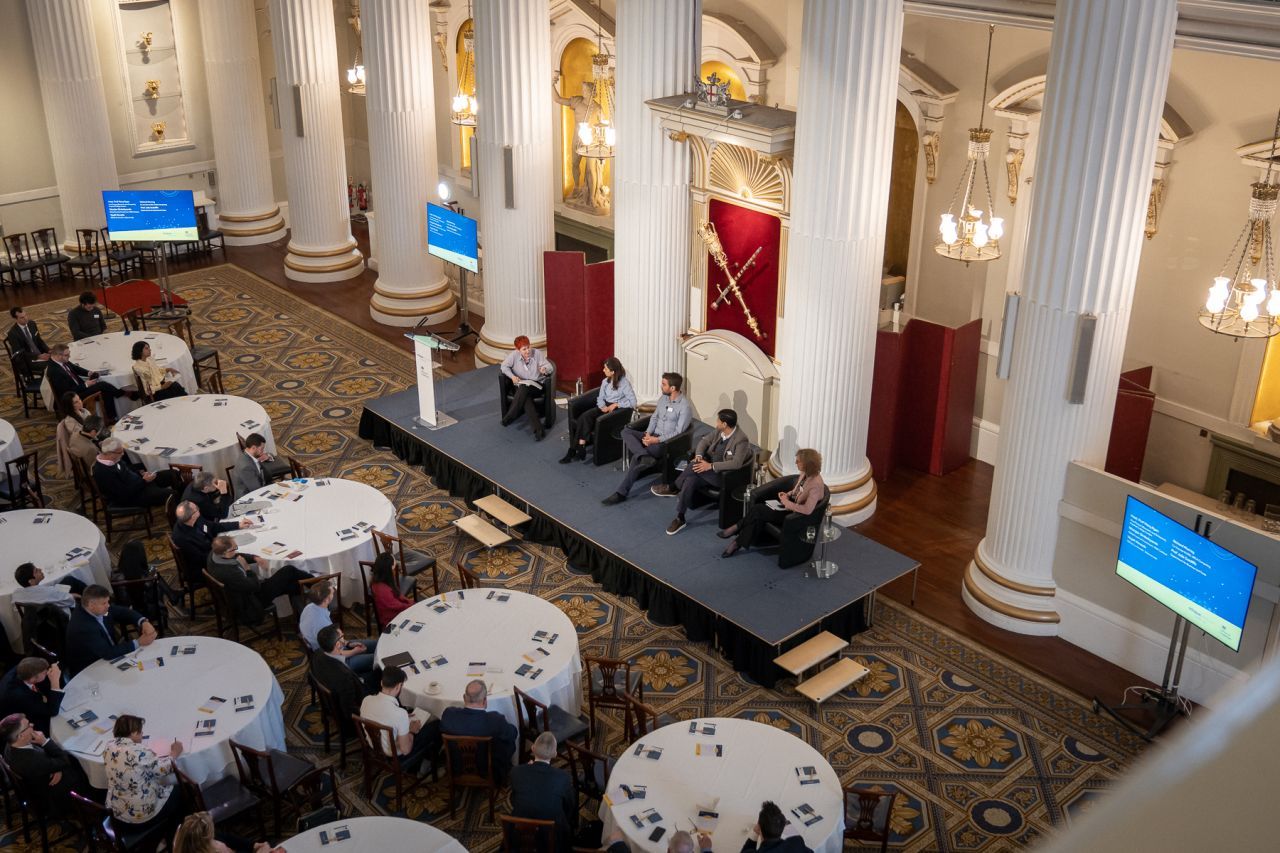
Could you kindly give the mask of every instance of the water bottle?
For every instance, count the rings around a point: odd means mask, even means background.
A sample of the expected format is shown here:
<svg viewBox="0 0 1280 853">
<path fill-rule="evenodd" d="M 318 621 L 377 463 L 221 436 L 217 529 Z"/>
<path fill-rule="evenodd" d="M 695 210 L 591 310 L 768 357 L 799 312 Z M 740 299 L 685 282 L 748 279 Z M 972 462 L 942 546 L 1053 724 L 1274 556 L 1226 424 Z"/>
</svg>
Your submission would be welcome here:
<svg viewBox="0 0 1280 853">
<path fill-rule="evenodd" d="M 584 390 L 584 385 L 582 377 L 578 377 L 575 384 L 575 396 L 579 396 L 583 394 Z"/>
</svg>

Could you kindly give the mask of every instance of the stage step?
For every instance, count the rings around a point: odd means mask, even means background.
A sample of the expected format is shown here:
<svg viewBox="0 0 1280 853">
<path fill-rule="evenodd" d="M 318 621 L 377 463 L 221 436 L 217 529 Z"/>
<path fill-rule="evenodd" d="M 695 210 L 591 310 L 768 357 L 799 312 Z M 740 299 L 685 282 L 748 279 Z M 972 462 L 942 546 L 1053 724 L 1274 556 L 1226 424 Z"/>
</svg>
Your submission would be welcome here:
<svg viewBox="0 0 1280 853">
<path fill-rule="evenodd" d="M 509 533 L 512 528 L 532 520 L 531 516 L 494 494 L 486 496 L 474 501 L 474 506 L 507 527 Z"/>
<path fill-rule="evenodd" d="M 796 690 L 818 704 L 870 673 L 869 669 L 850 658 L 841 658 L 836 663 L 820 672 L 811 678 L 797 685 Z"/>
<path fill-rule="evenodd" d="M 848 646 L 848 642 L 827 631 L 824 631 L 774 659 L 774 663 L 793 675 L 800 676 L 807 670 L 836 654 Z"/>
<path fill-rule="evenodd" d="M 454 524 L 457 528 L 485 547 L 491 549 L 511 541 L 512 537 L 482 518 L 478 515 L 472 514 L 456 520 Z"/>
</svg>

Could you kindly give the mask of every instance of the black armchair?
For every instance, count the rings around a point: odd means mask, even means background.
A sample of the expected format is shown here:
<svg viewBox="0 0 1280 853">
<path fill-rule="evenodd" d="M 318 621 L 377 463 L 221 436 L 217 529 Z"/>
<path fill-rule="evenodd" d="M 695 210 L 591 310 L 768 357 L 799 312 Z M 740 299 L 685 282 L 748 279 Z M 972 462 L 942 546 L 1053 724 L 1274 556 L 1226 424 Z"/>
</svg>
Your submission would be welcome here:
<svg viewBox="0 0 1280 853">
<path fill-rule="evenodd" d="M 830 501 L 830 489 L 824 486 L 824 495 L 810 514 L 804 516 L 794 512 L 789 512 L 780 524 L 770 523 L 763 525 L 762 531 L 764 535 L 772 537 L 778 544 L 778 568 L 789 568 L 809 561 L 817 545 L 821 526 Z M 752 494 L 752 503 L 761 503 L 776 496 L 779 492 L 788 491 L 795 486 L 799 475 L 790 475 L 775 479 L 756 488 Z M 812 527 L 815 532 L 812 540 L 807 538 L 807 530 Z"/>
<path fill-rule="evenodd" d="M 554 363 L 548 361 L 552 371 L 541 380 L 541 390 L 531 392 L 534 404 L 542 416 L 542 421 L 544 428 L 549 429 L 554 425 L 557 414 L 557 408 L 555 404 L 556 370 Z M 505 415 L 510 406 L 515 393 L 516 386 L 506 375 L 500 372 L 499 376 L 500 394 L 500 417 Z"/>
<path fill-rule="evenodd" d="M 692 507 L 702 506 L 709 502 L 716 502 L 718 509 L 718 527 L 722 530 L 737 524 L 744 516 L 743 500 L 746 493 L 750 491 L 752 478 L 754 473 L 754 461 L 757 448 L 751 446 L 751 462 L 738 468 L 721 472 L 721 483 L 720 487 L 703 486 L 694 496 Z"/>
<path fill-rule="evenodd" d="M 694 425 L 690 424 L 684 431 L 662 442 L 660 455 L 650 464 L 647 459 L 642 458 L 638 464 L 648 464 L 651 469 L 640 477 L 647 477 L 654 473 L 660 473 L 664 484 L 673 485 L 677 476 L 676 465 L 678 461 L 687 458 L 691 451 Z M 627 427 L 642 433 L 647 430 L 651 416 L 647 416 L 633 422 Z"/>
<path fill-rule="evenodd" d="M 593 460 L 595 467 L 616 461 L 622 457 L 623 451 L 621 432 L 629 423 L 634 409 L 621 407 L 603 415 L 597 419 L 593 433 L 585 437 L 588 445 L 593 447 Z M 596 405 L 599 386 L 570 399 L 568 405 L 568 416 L 572 422 Z"/>
</svg>

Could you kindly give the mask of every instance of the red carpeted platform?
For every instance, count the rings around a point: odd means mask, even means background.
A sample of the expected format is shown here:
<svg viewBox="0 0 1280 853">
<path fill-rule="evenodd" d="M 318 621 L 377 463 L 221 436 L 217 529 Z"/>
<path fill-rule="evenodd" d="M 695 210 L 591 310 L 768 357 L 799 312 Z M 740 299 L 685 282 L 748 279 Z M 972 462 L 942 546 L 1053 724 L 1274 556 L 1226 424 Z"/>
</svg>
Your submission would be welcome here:
<svg viewBox="0 0 1280 853">
<path fill-rule="evenodd" d="M 147 311 L 162 304 L 162 290 L 158 284 L 153 281 L 144 279 L 135 279 L 107 288 L 100 288 L 95 291 L 99 302 L 112 312 L 123 313 L 136 309 Z M 186 301 L 174 293 L 171 300 L 175 306 L 186 306 Z"/>
</svg>

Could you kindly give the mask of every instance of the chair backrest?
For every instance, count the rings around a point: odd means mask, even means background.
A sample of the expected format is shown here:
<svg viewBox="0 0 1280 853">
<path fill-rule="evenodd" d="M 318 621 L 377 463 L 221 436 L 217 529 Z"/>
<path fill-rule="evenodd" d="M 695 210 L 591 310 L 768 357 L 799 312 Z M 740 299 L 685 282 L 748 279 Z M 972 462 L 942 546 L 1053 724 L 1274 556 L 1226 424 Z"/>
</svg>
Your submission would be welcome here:
<svg viewBox="0 0 1280 853">
<path fill-rule="evenodd" d="M 517 717 L 518 744 L 521 764 L 530 760 L 530 750 L 532 742 L 544 731 L 550 731 L 548 706 L 518 688 L 513 687 L 515 708 Z"/>
<path fill-rule="evenodd" d="M 121 849 L 109 822 L 111 813 L 108 808 L 74 791 L 70 791 L 69 798 L 72 812 L 89 842 L 88 849 L 95 850 L 104 849 L 113 850 Z"/>
<path fill-rule="evenodd" d="M 625 706 L 624 719 L 624 731 L 628 742 L 634 742 L 648 735 L 652 730 L 657 719 L 657 711 L 629 692 L 624 695 Z"/>
<path fill-rule="evenodd" d="M 583 655 L 582 659 L 588 676 L 589 705 L 607 707 L 626 708 L 626 703 L 622 694 L 635 690 L 637 698 L 643 700 L 643 684 L 641 679 L 633 680 L 630 660 L 609 658 L 601 656 Z M 619 674 L 623 675 L 619 685 Z"/>
<path fill-rule="evenodd" d="M 76 229 L 78 252 L 81 255 L 96 255 L 99 250 L 99 232 L 95 229 Z"/>
<path fill-rule="evenodd" d="M 236 498 L 234 486 L 234 465 L 227 466 L 224 472 L 224 477 L 227 484 L 227 498 L 233 502 Z"/>
<path fill-rule="evenodd" d="M 187 565 L 181 551 L 171 535 L 166 537 L 179 579 L 183 585 L 193 589 L 205 585 L 202 569 L 199 573 L 192 571 L 192 567 Z"/>
<path fill-rule="evenodd" d="M 459 573 L 461 585 L 464 590 L 476 589 L 480 587 L 480 578 L 460 563 L 456 566 Z"/>
<path fill-rule="evenodd" d="M 576 793 L 580 799 L 583 795 L 589 799 L 602 800 L 605 792 L 612 767 L 612 761 L 606 756 L 577 743 L 568 741 L 563 745 L 567 758 Z"/>
<path fill-rule="evenodd" d="M 169 470 L 174 471 L 184 486 L 191 485 L 195 474 L 203 471 L 203 466 L 199 464 L 170 463 Z"/>
<path fill-rule="evenodd" d="M 333 624 L 343 628 L 343 618 L 345 614 L 345 610 L 342 600 L 342 575 L 339 571 L 331 574 L 312 577 L 299 580 L 298 584 L 303 595 L 307 595 L 310 587 L 325 581 L 329 582 L 334 591 L 334 605 L 331 609 L 334 615 Z"/>
<path fill-rule="evenodd" d="M 29 262 L 31 258 L 29 241 L 26 233 L 17 233 L 4 236 L 4 244 L 11 263 L 16 262 Z"/>
<path fill-rule="evenodd" d="M 492 737 L 477 737 L 443 734 L 442 737 L 451 784 L 461 787 L 490 787 L 496 785 L 493 764 Z"/>
<path fill-rule="evenodd" d="M 181 502 L 178 494 L 170 494 L 166 501 L 165 510 L 166 520 L 171 531 L 177 522 L 176 508 Z"/>
<path fill-rule="evenodd" d="M 373 561 L 358 561 L 362 583 L 363 600 L 366 616 L 366 628 L 371 631 L 375 626 L 379 633 L 383 627 L 382 622 L 375 609 L 371 592 L 370 579 L 373 566 Z"/>
<path fill-rule="evenodd" d="M 38 450 L 31 450 L 16 458 L 8 460 L 5 464 L 10 498 L 16 503 L 23 500 L 29 501 L 37 508 L 43 508 L 45 504 L 39 472 Z"/>
<path fill-rule="evenodd" d="M 195 345 L 192 329 L 189 318 L 184 316 L 172 322 L 167 327 L 167 333 L 180 338 L 186 343 L 189 349 L 194 349 Z"/>
<path fill-rule="evenodd" d="M 291 476 L 295 479 L 310 479 L 312 476 L 310 469 L 293 456 L 288 454 L 287 459 L 291 472 Z"/>
<path fill-rule="evenodd" d="M 234 757 L 242 785 L 259 796 L 274 799 L 280 795 L 278 782 L 275 776 L 273 759 L 269 751 L 261 751 L 237 742 L 233 738 L 229 743 Z"/>
<path fill-rule="evenodd" d="M 217 635 L 221 637 L 224 632 L 224 620 L 228 625 L 235 626 L 235 614 L 227 595 L 224 585 L 210 574 L 207 570 L 202 570 L 201 574 L 210 593 L 215 613 Z"/>
<path fill-rule="evenodd" d="M 31 231 L 31 235 L 35 250 L 38 254 L 47 257 L 59 254 L 56 233 L 53 227 L 48 227 Z"/>
<path fill-rule="evenodd" d="M 102 396 L 101 392 L 96 392 L 82 397 L 82 404 L 85 410 L 101 415 L 103 414 L 102 410 Z"/>
<path fill-rule="evenodd" d="M 502 850 L 506 853 L 556 853 L 556 838 L 555 821 L 520 818 L 509 815 L 500 815 L 502 835 Z"/>
<path fill-rule="evenodd" d="M 334 719 L 341 733 L 346 734 L 353 730 L 352 718 L 345 717 L 342 712 L 342 708 L 332 690 L 315 678 L 309 670 L 307 676 L 310 685 L 316 692 L 321 708 L 322 715 Z"/>
<path fill-rule="evenodd" d="M 201 786 L 179 768 L 174 761 L 173 768 L 178 783 L 183 795 L 187 802 L 188 811 L 192 813 L 208 811 Z"/>
<path fill-rule="evenodd" d="M 145 615 L 157 628 L 161 637 L 168 635 L 168 616 L 161 600 L 158 575 L 153 574 L 147 577 L 130 580 L 112 580 L 112 590 L 121 597 L 121 602 Z"/>
<path fill-rule="evenodd" d="M 890 820 L 898 792 L 846 786 L 843 790 L 846 815 L 844 837 L 848 839 L 880 843 L 882 851 L 886 849 L 890 834 Z M 857 812 L 856 817 L 850 807 L 856 797 Z"/>
<path fill-rule="evenodd" d="M 399 758 L 394 731 L 390 727 L 356 715 L 351 716 L 359 733 L 361 745 L 365 755 L 365 760 L 384 767 L 393 772 L 400 772 Z"/>
<path fill-rule="evenodd" d="M 217 368 L 206 368 L 201 369 L 201 380 L 206 382 L 208 392 L 221 395 L 225 393 L 224 388 L 221 369 Z"/>
</svg>

